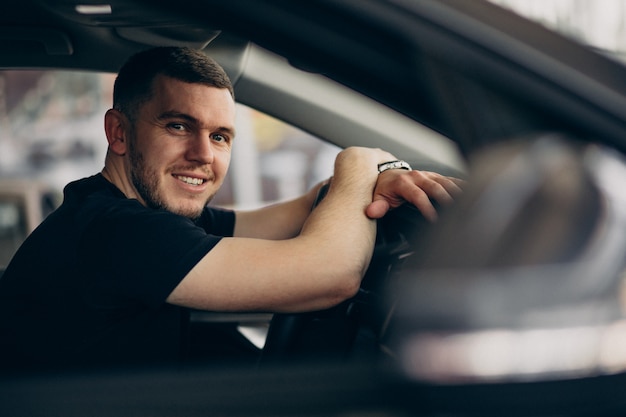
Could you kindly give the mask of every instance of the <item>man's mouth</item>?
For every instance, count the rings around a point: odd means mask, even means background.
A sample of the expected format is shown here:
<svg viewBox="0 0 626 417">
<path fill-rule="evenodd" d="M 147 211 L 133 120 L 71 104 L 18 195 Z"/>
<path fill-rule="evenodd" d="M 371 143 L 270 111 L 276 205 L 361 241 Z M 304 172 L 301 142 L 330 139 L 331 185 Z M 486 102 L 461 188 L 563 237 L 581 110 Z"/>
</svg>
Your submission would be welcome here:
<svg viewBox="0 0 626 417">
<path fill-rule="evenodd" d="M 184 176 L 177 175 L 176 178 L 181 181 L 187 184 L 197 186 L 203 184 L 205 180 L 204 179 L 192 177 Z"/>
</svg>

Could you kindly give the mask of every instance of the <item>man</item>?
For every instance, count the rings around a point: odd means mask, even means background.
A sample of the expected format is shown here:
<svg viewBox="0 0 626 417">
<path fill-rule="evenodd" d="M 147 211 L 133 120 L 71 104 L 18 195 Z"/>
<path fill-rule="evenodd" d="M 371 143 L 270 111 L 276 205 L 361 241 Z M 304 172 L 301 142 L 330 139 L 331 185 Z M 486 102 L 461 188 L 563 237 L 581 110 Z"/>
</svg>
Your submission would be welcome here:
<svg viewBox="0 0 626 417">
<path fill-rule="evenodd" d="M 379 173 L 378 166 L 397 158 L 379 149 L 349 148 L 338 155 L 328 193 L 317 209 L 311 210 L 319 185 L 298 199 L 255 211 L 237 213 L 205 207 L 223 183 L 235 137 L 235 105 L 231 83 L 221 67 L 201 53 L 183 48 L 156 48 L 134 55 L 119 72 L 114 89 L 114 106 L 105 114 L 105 131 L 109 146 L 102 173 L 67 185 L 63 204 L 24 242 L 0 281 L 0 324 L 2 357 L 8 367 L 39 369 L 175 362 L 184 355 L 188 308 L 218 311 L 255 311 L 292 312 L 328 308 L 355 294 L 370 260 L 375 238 L 375 219 L 407 200 L 416 205 L 429 218 L 436 216 L 429 197 L 445 204 L 458 189 L 453 180 L 436 174 L 392 168 Z"/>
</svg>

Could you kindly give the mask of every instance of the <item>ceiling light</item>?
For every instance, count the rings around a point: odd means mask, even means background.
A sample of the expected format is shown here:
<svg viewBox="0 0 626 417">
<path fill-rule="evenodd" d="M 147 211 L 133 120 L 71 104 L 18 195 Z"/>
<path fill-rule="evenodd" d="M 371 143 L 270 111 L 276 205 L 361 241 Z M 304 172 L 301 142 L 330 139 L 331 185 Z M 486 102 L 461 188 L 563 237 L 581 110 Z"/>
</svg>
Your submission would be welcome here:
<svg viewBox="0 0 626 417">
<path fill-rule="evenodd" d="M 75 6 L 76 13 L 77 11 L 79 14 L 88 15 L 95 15 L 110 14 L 112 13 L 112 9 L 111 5 L 107 4 L 79 4 Z"/>
</svg>

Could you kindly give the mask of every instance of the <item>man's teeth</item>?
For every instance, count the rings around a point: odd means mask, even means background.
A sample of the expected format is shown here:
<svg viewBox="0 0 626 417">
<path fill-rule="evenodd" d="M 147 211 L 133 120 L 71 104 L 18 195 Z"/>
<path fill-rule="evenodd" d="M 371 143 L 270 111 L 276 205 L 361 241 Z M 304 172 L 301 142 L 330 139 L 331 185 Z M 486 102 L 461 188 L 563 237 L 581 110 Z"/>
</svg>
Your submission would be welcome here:
<svg viewBox="0 0 626 417">
<path fill-rule="evenodd" d="M 177 177 L 179 180 L 188 184 L 195 185 L 201 185 L 204 181 L 203 179 L 190 177 L 184 176 L 177 176 Z"/>
</svg>

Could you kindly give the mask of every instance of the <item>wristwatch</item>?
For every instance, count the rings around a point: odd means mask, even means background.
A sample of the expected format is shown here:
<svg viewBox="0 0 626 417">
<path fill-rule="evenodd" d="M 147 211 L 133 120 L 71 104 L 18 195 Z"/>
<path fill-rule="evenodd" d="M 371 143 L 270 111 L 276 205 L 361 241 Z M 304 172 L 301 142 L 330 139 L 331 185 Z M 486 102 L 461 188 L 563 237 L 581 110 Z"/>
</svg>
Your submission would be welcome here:
<svg viewBox="0 0 626 417">
<path fill-rule="evenodd" d="M 390 161 L 379 164 L 378 165 L 378 172 L 379 174 L 387 170 L 392 169 L 399 169 L 412 170 L 411 166 L 406 162 L 402 160 L 393 160 L 395 161 Z"/>
</svg>

